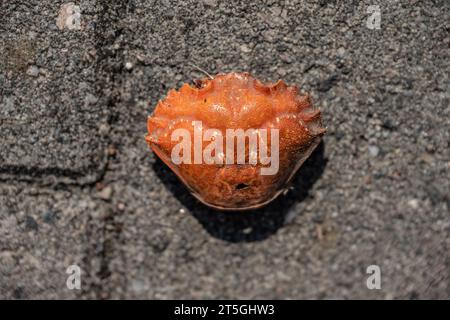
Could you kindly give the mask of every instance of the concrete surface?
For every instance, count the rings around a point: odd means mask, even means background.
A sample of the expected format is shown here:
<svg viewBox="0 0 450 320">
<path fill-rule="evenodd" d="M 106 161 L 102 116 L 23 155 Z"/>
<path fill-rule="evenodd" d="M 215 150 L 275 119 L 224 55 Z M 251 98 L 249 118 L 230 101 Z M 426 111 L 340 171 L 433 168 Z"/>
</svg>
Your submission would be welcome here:
<svg viewBox="0 0 450 320">
<path fill-rule="evenodd" d="M 81 25 L 61 29 L 56 23 L 62 1 L 47 0 L 1 1 L 0 14 L 0 298 L 15 299 L 58 298 L 373 298 L 378 299 L 401 298 L 450 298 L 450 217 L 449 213 L 450 125 L 450 4 L 447 0 L 423 1 L 148 1 L 73 0 L 81 12 Z M 297 176 L 290 193 L 263 209 L 246 213 L 223 213 L 211 211 L 193 199 L 170 172 L 151 153 L 144 140 L 147 116 L 169 89 L 203 76 L 190 65 L 197 65 L 211 73 L 247 70 L 260 79 L 274 81 L 281 78 L 311 93 L 315 104 L 322 110 L 328 135 Z M 66 288 L 66 267 L 75 264 L 82 268 L 81 291 Z M 375 264 L 381 268 L 381 290 L 368 290 L 366 267 Z M 368 5 L 381 6 L 381 29 L 371 29 L 366 26 Z"/>
</svg>

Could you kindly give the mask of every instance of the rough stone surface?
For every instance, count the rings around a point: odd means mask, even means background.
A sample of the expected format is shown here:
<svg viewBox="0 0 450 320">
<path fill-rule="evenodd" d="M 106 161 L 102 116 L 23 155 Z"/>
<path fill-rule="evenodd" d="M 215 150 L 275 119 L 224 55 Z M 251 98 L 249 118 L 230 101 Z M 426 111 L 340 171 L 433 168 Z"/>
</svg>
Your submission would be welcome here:
<svg viewBox="0 0 450 320">
<path fill-rule="evenodd" d="M 106 141 L 99 133 L 98 127 L 108 121 L 109 110 L 107 106 L 108 96 L 103 93 L 106 82 L 101 80 L 102 74 L 99 52 L 101 45 L 101 35 L 92 27 L 83 24 L 83 30 L 59 30 L 56 25 L 59 9 L 58 1 L 44 1 L 35 0 L 26 2 L 14 1 L 2 2 L 1 7 L 0 40 L 0 86 L 1 90 L 0 113 L 2 145 L 0 173 L 0 180 L 23 180 L 48 184 L 62 183 L 88 183 L 101 175 L 106 162 L 104 149 Z M 82 17 L 86 23 L 95 18 L 99 6 L 90 6 L 88 1 L 81 2 L 84 8 Z"/>
<path fill-rule="evenodd" d="M 9 1 L 0 3 L 0 147 L 0 298 L 380 298 L 450 298 L 450 218 L 449 214 L 450 126 L 450 6 L 448 1 L 179 1 L 121 1 L 91 0 L 71 1 L 81 9 L 80 30 L 58 29 L 56 22 L 63 1 Z M 212 72 L 248 71 L 260 79 L 275 81 L 280 77 L 310 93 L 316 105 L 321 108 L 328 134 L 297 176 L 290 193 L 264 209 L 246 213 L 217 213 L 196 202 L 166 167 L 151 154 L 143 138 L 146 131 L 146 117 L 169 89 L 202 76 L 191 64 Z M 74 263 L 82 268 L 82 290 L 67 290 L 65 269 Z M 368 265 L 381 266 L 382 290 L 369 290 L 366 286 Z M 379 4 L 381 11 L 381 29 L 370 30 L 366 26 L 368 5 Z"/>
</svg>

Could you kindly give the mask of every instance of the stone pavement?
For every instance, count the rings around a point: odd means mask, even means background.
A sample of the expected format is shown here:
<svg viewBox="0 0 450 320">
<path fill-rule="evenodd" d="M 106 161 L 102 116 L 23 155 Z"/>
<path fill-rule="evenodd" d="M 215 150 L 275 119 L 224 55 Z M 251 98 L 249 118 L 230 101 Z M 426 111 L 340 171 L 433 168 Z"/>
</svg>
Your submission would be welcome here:
<svg viewBox="0 0 450 320">
<path fill-rule="evenodd" d="M 450 298 L 450 151 L 450 5 L 448 1 L 218 1 L 75 0 L 60 14 L 61 6 L 70 2 L 47 0 L 7 0 L 0 5 L 0 298 L 14 299 L 59 298 L 374 298 Z M 211 73 L 246 71 L 263 80 L 272 81 L 282 78 L 312 95 L 315 105 L 321 108 L 328 131 L 323 142 L 297 175 L 290 192 L 264 209 L 243 213 L 220 213 L 200 205 L 150 151 L 144 140 L 147 116 L 169 89 L 203 76 L 191 66 L 195 64 Z M 76 264 L 82 269 L 81 290 L 68 290 L 66 267 Z M 381 290 L 369 290 L 366 285 L 368 265 L 379 265 L 381 272 Z M 378 5 L 381 13 L 380 29 L 367 26 L 369 5 Z"/>
</svg>

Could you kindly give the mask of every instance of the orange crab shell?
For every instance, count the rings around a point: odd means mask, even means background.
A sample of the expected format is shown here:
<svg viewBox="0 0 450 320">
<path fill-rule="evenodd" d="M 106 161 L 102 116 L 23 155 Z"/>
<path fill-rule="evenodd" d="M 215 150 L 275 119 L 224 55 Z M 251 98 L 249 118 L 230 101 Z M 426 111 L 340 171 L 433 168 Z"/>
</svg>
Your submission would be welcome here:
<svg viewBox="0 0 450 320">
<path fill-rule="evenodd" d="M 265 85 L 247 73 L 218 74 L 214 79 L 202 79 L 198 88 L 185 84 L 178 91 L 170 90 L 166 98 L 158 103 L 152 115 L 147 120 L 148 134 L 146 140 L 151 148 L 165 164 L 169 166 L 187 187 L 195 197 L 208 206 L 224 210 L 241 210 L 257 208 L 270 202 L 286 189 L 291 178 L 316 147 L 326 130 L 322 127 L 320 111 L 312 107 L 309 96 L 299 94 L 297 87 L 287 85 L 281 80 L 275 84 Z M 279 129 L 279 171 L 273 175 L 260 175 L 261 164 L 204 164 L 175 164 L 171 159 L 171 150 L 179 141 L 171 141 L 171 134 L 175 129 L 183 128 L 191 132 L 191 137 L 194 137 L 192 121 L 201 121 L 204 129 L 211 128 L 217 129 L 225 136 L 225 129 Z M 269 138 L 268 145 L 269 151 L 271 142 Z M 248 152 L 245 157 L 248 161 Z"/>
</svg>

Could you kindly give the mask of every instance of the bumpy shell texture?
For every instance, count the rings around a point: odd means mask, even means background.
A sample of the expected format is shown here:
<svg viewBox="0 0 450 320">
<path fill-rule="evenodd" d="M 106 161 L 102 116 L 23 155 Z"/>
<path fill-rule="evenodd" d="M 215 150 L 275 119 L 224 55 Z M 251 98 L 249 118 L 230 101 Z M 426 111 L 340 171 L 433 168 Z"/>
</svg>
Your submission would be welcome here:
<svg viewBox="0 0 450 320">
<path fill-rule="evenodd" d="M 208 206 L 224 210 L 241 210 L 257 208 L 270 202 L 286 189 L 291 178 L 316 147 L 326 130 L 322 127 L 320 111 L 312 107 L 309 96 L 300 94 L 296 86 L 288 86 L 281 80 L 274 84 L 265 85 L 247 73 L 218 74 L 212 79 L 202 79 L 196 88 L 185 83 L 179 91 L 170 90 L 166 98 L 158 103 L 152 115 L 147 120 L 148 133 L 146 140 L 150 147 L 165 164 L 170 167 L 196 198 Z M 279 171 L 272 175 L 260 175 L 260 168 L 264 166 L 260 163 L 254 164 L 200 164 L 188 163 L 175 164 L 171 159 L 172 148 L 179 142 L 171 139 L 173 131 L 180 128 L 188 130 L 194 138 L 193 121 L 202 121 L 203 130 L 210 128 L 218 129 L 225 137 L 227 129 L 246 129 L 254 128 L 279 129 Z"/>
</svg>

